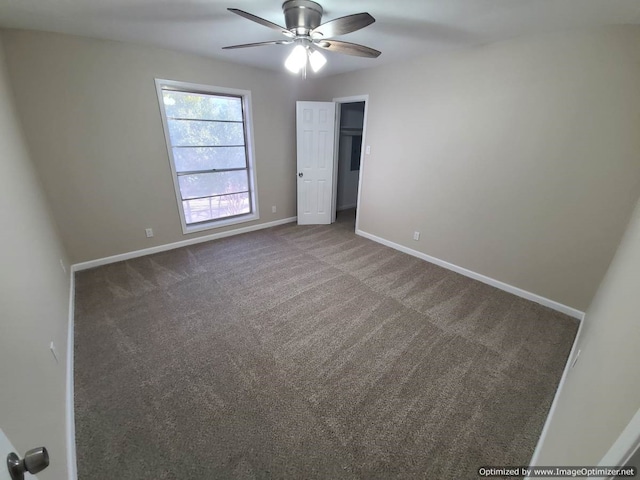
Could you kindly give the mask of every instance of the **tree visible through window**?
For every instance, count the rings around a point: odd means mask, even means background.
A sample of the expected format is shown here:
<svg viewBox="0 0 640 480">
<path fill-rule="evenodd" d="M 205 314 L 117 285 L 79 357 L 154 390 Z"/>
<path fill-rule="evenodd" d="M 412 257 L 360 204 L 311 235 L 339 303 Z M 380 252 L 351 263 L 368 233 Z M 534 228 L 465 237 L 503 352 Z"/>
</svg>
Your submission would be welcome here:
<svg viewBox="0 0 640 480">
<path fill-rule="evenodd" d="M 159 82 L 159 92 L 164 113 L 165 130 L 168 135 L 167 141 L 174 172 L 178 200 L 183 210 L 185 227 L 193 226 L 252 213 L 253 208 L 249 159 L 247 144 L 247 131 L 244 95 L 220 94 L 191 90 L 173 82 L 169 85 Z"/>
</svg>

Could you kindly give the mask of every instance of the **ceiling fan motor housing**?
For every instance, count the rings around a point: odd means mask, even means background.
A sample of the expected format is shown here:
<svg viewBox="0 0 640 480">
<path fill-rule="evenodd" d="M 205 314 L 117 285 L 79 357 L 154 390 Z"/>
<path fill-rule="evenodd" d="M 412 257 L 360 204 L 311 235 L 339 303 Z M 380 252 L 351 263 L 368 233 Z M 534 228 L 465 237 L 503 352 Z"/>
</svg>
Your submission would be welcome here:
<svg viewBox="0 0 640 480">
<path fill-rule="evenodd" d="M 228 46 L 222 49 L 232 49 L 273 45 L 285 45 L 296 44 L 292 52 L 299 56 L 301 51 L 315 60 L 316 70 L 322 68 L 318 65 L 327 61 L 316 49 L 322 49 L 337 53 L 369 58 L 376 58 L 382 53 L 367 46 L 335 40 L 335 37 L 357 31 L 375 22 L 374 18 L 367 12 L 358 13 L 338 18 L 322 23 L 323 9 L 319 4 L 311 0 L 286 0 L 282 5 L 286 28 L 260 17 L 236 8 L 228 8 L 231 12 L 286 36 L 288 40 L 279 40 Z"/>
<path fill-rule="evenodd" d="M 320 25 L 323 13 L 323 9 L 318 3 L 308 0 L 288 0 L 283 3 L 282 7 L 285 19 L 286 28 L 298 35 L 309 35 L 310 31 L 314 29 Z"/>
</svg>

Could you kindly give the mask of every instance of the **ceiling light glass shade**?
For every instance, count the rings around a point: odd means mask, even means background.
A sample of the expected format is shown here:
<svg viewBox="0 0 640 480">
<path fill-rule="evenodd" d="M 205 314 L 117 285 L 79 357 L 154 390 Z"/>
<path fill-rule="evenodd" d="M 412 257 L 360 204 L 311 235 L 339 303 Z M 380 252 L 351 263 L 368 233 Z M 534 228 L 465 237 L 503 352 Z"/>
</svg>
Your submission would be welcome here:
<svg viewBox="0 0 640 480">
<path fill-rule="evenodd" d="M 288 57 L 285 62 L 285 67 L 293 73 L 298 73 L 306 64 L 307 58 L 307 54 L 306 49 L 303 45 L 298 45 L 294 47 L 291 53 Z"/>
<path fill-rule="evenodd" d="M 309 60 L 311 67 L 314 72 L 318 72 L 326 63 L 327 60 L 323 54 L 316 50 L 313 50 L 309 55 Z"/>
</svg>

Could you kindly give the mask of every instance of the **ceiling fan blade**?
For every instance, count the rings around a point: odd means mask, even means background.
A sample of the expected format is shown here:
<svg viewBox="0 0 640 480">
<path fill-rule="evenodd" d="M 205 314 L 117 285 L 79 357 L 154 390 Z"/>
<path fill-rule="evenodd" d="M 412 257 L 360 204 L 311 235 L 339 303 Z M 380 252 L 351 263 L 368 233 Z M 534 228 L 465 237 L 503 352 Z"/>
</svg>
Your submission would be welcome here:
<svg viewBox="0 0 640 480">
<path fill-rule="evenodd" d="M 319 38 L 329 38 L 350 33 L 361 29 L 375 22 L 375 19 L 368 13 L 359 13 L 338 18 L 325 23 L 312 30 L 311 35 L 314 39 Z"/>
<path fill-rule="evenodd" d="M 288 37 L 294 38 L 294 34 L 283 27 L 269 21 L 260 17 L 254 15 L 245 11 L 233 8 L 228 8 L 229 11 L 250 20 L 274 30 L 279 32 Z"/>
<path fill-rule="evenodd" d="M 314 44 L 321 48 L 329 51 L 338 53 L 369 58 L 376 58 L 381 55 L 381 52 L 366 46 L 342 41 L 332 40 L 322 40 Z"/>
<path fill-rule="evenodd" d="M 293 40 L 283 40 L 279 41 L 270 41 L 237 45 L 222 47 L 222 49 L 232 49 L 245 48 L 261 46 L 272 45 L 285 45 L 293 43 Z"/>
</svg>

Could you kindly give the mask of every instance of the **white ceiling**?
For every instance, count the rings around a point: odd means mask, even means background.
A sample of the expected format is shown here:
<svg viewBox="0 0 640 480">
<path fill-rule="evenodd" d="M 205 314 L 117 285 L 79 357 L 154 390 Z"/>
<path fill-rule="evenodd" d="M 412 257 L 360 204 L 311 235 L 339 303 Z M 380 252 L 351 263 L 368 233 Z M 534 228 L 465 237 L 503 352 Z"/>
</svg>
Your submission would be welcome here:
<svg viewBox="0 0 640 480">
<path fill-rule="evenodd" d="M 616 24 L 640 24 L 640 0 L 350 0 L 318 0 L 325 10 L 323 22 L 345 15 L 367 11 L 377 19 L 375 24 L 338 39 L 370 46 L 383 52 L 379 59 L 366 59 L 327 52 L 328 63 L 323 71 L 324 75 L 361 69 L 424 54 L 494 42 L 524 35 L 570 29 Z M 92 37 L 127 41 L 164 47 L 269 69 L 281 69 L 291 46 L 272 46 L 226 51 L 221 50 L 221 46 L 280 39 L 278 33 L 229 12 L 226 7 L 239 8 L 281 25 L 284 21 L 279 0 L 0 0 L 0 26 L 60 32 Z"/>
</svg>

